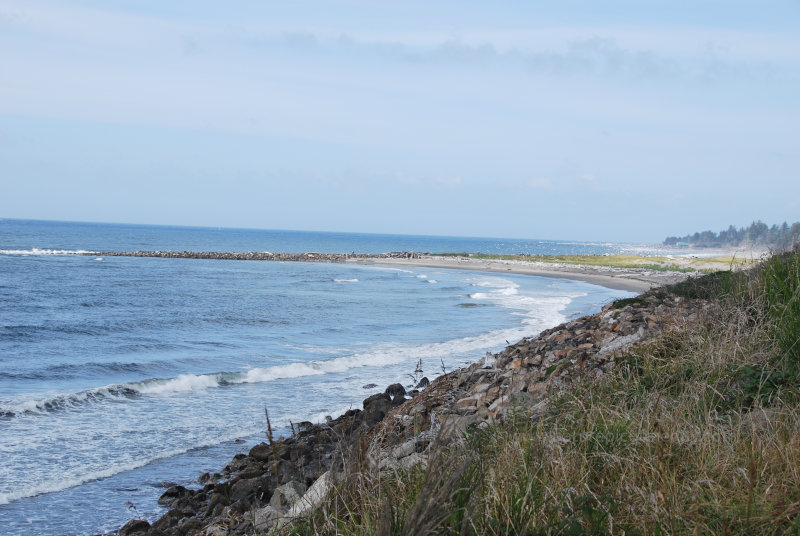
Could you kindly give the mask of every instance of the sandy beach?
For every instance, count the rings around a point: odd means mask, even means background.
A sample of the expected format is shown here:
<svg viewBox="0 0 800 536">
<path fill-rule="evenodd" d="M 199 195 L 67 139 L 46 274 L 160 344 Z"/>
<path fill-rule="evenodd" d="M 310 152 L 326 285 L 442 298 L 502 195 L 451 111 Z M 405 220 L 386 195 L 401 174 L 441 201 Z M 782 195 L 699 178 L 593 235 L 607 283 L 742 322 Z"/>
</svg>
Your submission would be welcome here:
<svg viewBox="0 0 800 536">
<path fill-rule="evenodd" d="M 393 258 L 377 257 L 352 259 L 347 261 L 352 263 L 422 268 L 455 269 L 518 274 L 571 279 L 582 281 L 610 288 L 635 292 L 644 292 L 654 287 L 681 281 L 690 276 L 688 273 L 661 271 L 638 268 L 625 268 L 594 266 L 586 266 L 563 263 L 550 263 L 531 261 L 481 259 L 462 257 L 421 256 L 417 258 Z"/>
</svg>

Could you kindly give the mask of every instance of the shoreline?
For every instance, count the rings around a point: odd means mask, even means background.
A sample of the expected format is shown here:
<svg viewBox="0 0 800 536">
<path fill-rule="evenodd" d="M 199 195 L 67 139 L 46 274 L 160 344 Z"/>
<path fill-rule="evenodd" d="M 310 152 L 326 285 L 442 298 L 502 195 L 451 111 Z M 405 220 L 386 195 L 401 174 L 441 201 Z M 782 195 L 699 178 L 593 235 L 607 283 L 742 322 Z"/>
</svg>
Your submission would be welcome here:
<svg viewBox="0 0 800 536">
<path fill-rule="evenodd" d="M 429 253 L 397 252 L 378 254 L 353 254 L 308 252 L 302 253 L 159 251 L 124 251 L 120 252 L 80 252 L 84 256 L 129 257 L 142 257 L 182 259 L 229 260 L 329 263 L 357 265 L 379 265 L 442 269 L 454 269 L 496 273 L 506 273 L 577 280 L 613 289 L 641 293 L 660 285 L 676 283 L 690 277 L 690 273 L 684 272 L 655 270 L 646 268 L 589 265 L 565 262 L 554 263 L 531 260 L 484 259 L 472 257 L 433 255 Z"/>
<path fill-rule="evenodd" d="M 496 273 L 505 273 L 577 280 L 613 289 L 641 293 L 661 285 L 679 282 L 689 277 L 688 273 L 650 270 L 639 268 L 626 268 L 591 266 L 563 263 L 548 263 L 532 261 L 491 260 L 460 257 L 445 257 L 421 256 L 416 258 L 377 257 L 350 259 L 344 262 L 349 264 L 399 266 L 441 269 L 454 269 Z"/>
<path fill-rule="evenodd" d="M 424 378 L 410 393 L 400 384 L 392 384 L 382 393 L 372 395 L 363 400 L 363 409 L 353 409 L 324 423 L 302 422 L 292 426 L 292 436 L 255 445 L 247 454 L 237 454 L 219 473 L 200 475 L 198 490 L 176 485 L 166 490 L 158 501 L 171 509 L 154 523 L 134 518 L 118 531 L 119 536 L 182 536 L 199 532 L 211 536 L 231 536 L 278 531 L 310 515 L 336 492 L 336 486 L 344 483 L 352 462 L 349 455 L 362 447 L 366 465 L 357 467 L 374 475 L 399 469 L 426 468 L 440 441 L 457 441 L 472 429 L 487 429 L 494 423 L 502 422 L 510 413 L 524 408 L 530 419 L 539 419 L 547 411 L 551 393 L 569 388 L 583 378 L 598 378 L 613 370 L 618 352 L 670 329 L 669 325 L 698 322 L 710 305 L 704 300 L 646 295 L 635 301 L 611 302 L 596 313 L 565 322 L 507 346 L 504 350 L 442 375 L 429 382 Z M 371 264 L 443 268 L 445 263 L 428 263 L 429 259 Z M 512 272 L 512 268 L 502 264 L 493 271 Z M 558 275 L 551 270 L 550 277 L 568 277 L 576 275 L 569 272 Z M 461 262 L 460 269 L 473 270 L 476 265 Z M 604 275 L 614 283 L 622 278 Z"/>
</svg>

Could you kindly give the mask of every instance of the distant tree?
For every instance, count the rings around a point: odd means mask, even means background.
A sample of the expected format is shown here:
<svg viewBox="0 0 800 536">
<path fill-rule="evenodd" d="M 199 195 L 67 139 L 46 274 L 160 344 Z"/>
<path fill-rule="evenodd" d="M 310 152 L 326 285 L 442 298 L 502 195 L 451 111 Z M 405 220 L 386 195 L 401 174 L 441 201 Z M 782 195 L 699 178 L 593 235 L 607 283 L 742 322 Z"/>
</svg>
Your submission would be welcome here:
<svg viewBox="0 0 800 536">
<path fill-rule="evenodd" d="M 675 245 L 684 242 L 696 247 L 714 247 L 746 245 L 751 246 L 764 246 L 779 249 L 788 249 L 800 242 L 800 221 L 789 226 L 787 222 L 777 225 L 770 226 L 759 220 L 751 223 L 750 227 L 738 229 L 732 225 L 718 233 L 710 231 L 697 232 L 682 237 L 674 236 L 667 237 L 664 241 L 664 245 Z"/>
</svg>

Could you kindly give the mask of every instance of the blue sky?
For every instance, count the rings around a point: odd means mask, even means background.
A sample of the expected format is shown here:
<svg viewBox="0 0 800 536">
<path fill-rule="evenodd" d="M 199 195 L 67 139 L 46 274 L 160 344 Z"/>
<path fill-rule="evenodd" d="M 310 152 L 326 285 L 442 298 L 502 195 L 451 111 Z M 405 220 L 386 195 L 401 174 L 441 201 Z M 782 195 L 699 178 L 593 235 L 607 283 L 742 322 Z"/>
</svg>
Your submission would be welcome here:
<svg viewBox="0 0 800 536">
<path fill-rule="evenodd" d="M 800 219 L 800 2 L 677 1 L 445 2 L 320 1 L 264 2 L 0 0 L 0 217 L 312 230 L 647 242 L 696 231 L 747 225 L 757 218 L 772 224 Z"/>
</svg>

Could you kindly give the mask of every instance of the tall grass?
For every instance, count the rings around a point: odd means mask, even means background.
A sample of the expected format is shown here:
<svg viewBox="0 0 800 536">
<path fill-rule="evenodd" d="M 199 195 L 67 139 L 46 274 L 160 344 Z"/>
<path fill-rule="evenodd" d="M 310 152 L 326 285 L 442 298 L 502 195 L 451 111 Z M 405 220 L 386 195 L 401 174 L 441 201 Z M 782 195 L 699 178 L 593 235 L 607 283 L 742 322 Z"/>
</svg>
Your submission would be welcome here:
<svg viewBox="0 0 800 536">
<path fill-rule="evenodd" d="M 800 372 L 800 257 L 796 251 L 773 257 L 751 272 L 714 274 L 660 292 L 713 300 L 716 305 L 701 322 L 673 325 L 660 336 L 620 355 L 613 371 L 598 380 L 586 380 L 553 395 L 548 410 L 533 420 L 525 407 L 516 408 L 504 421 L 485 430 L 470 430 L 462 442 L 438 445 L 425 467 L 389 472 L 370 469 L 362 449 L 351 456 L 348 473 L 326 507 L 291 529 L 294 534 L 370 534 L 421 535 L 425 534 L 566 535 L 800 534 L 800 403 L 797 396 Z"/>
</svg>

